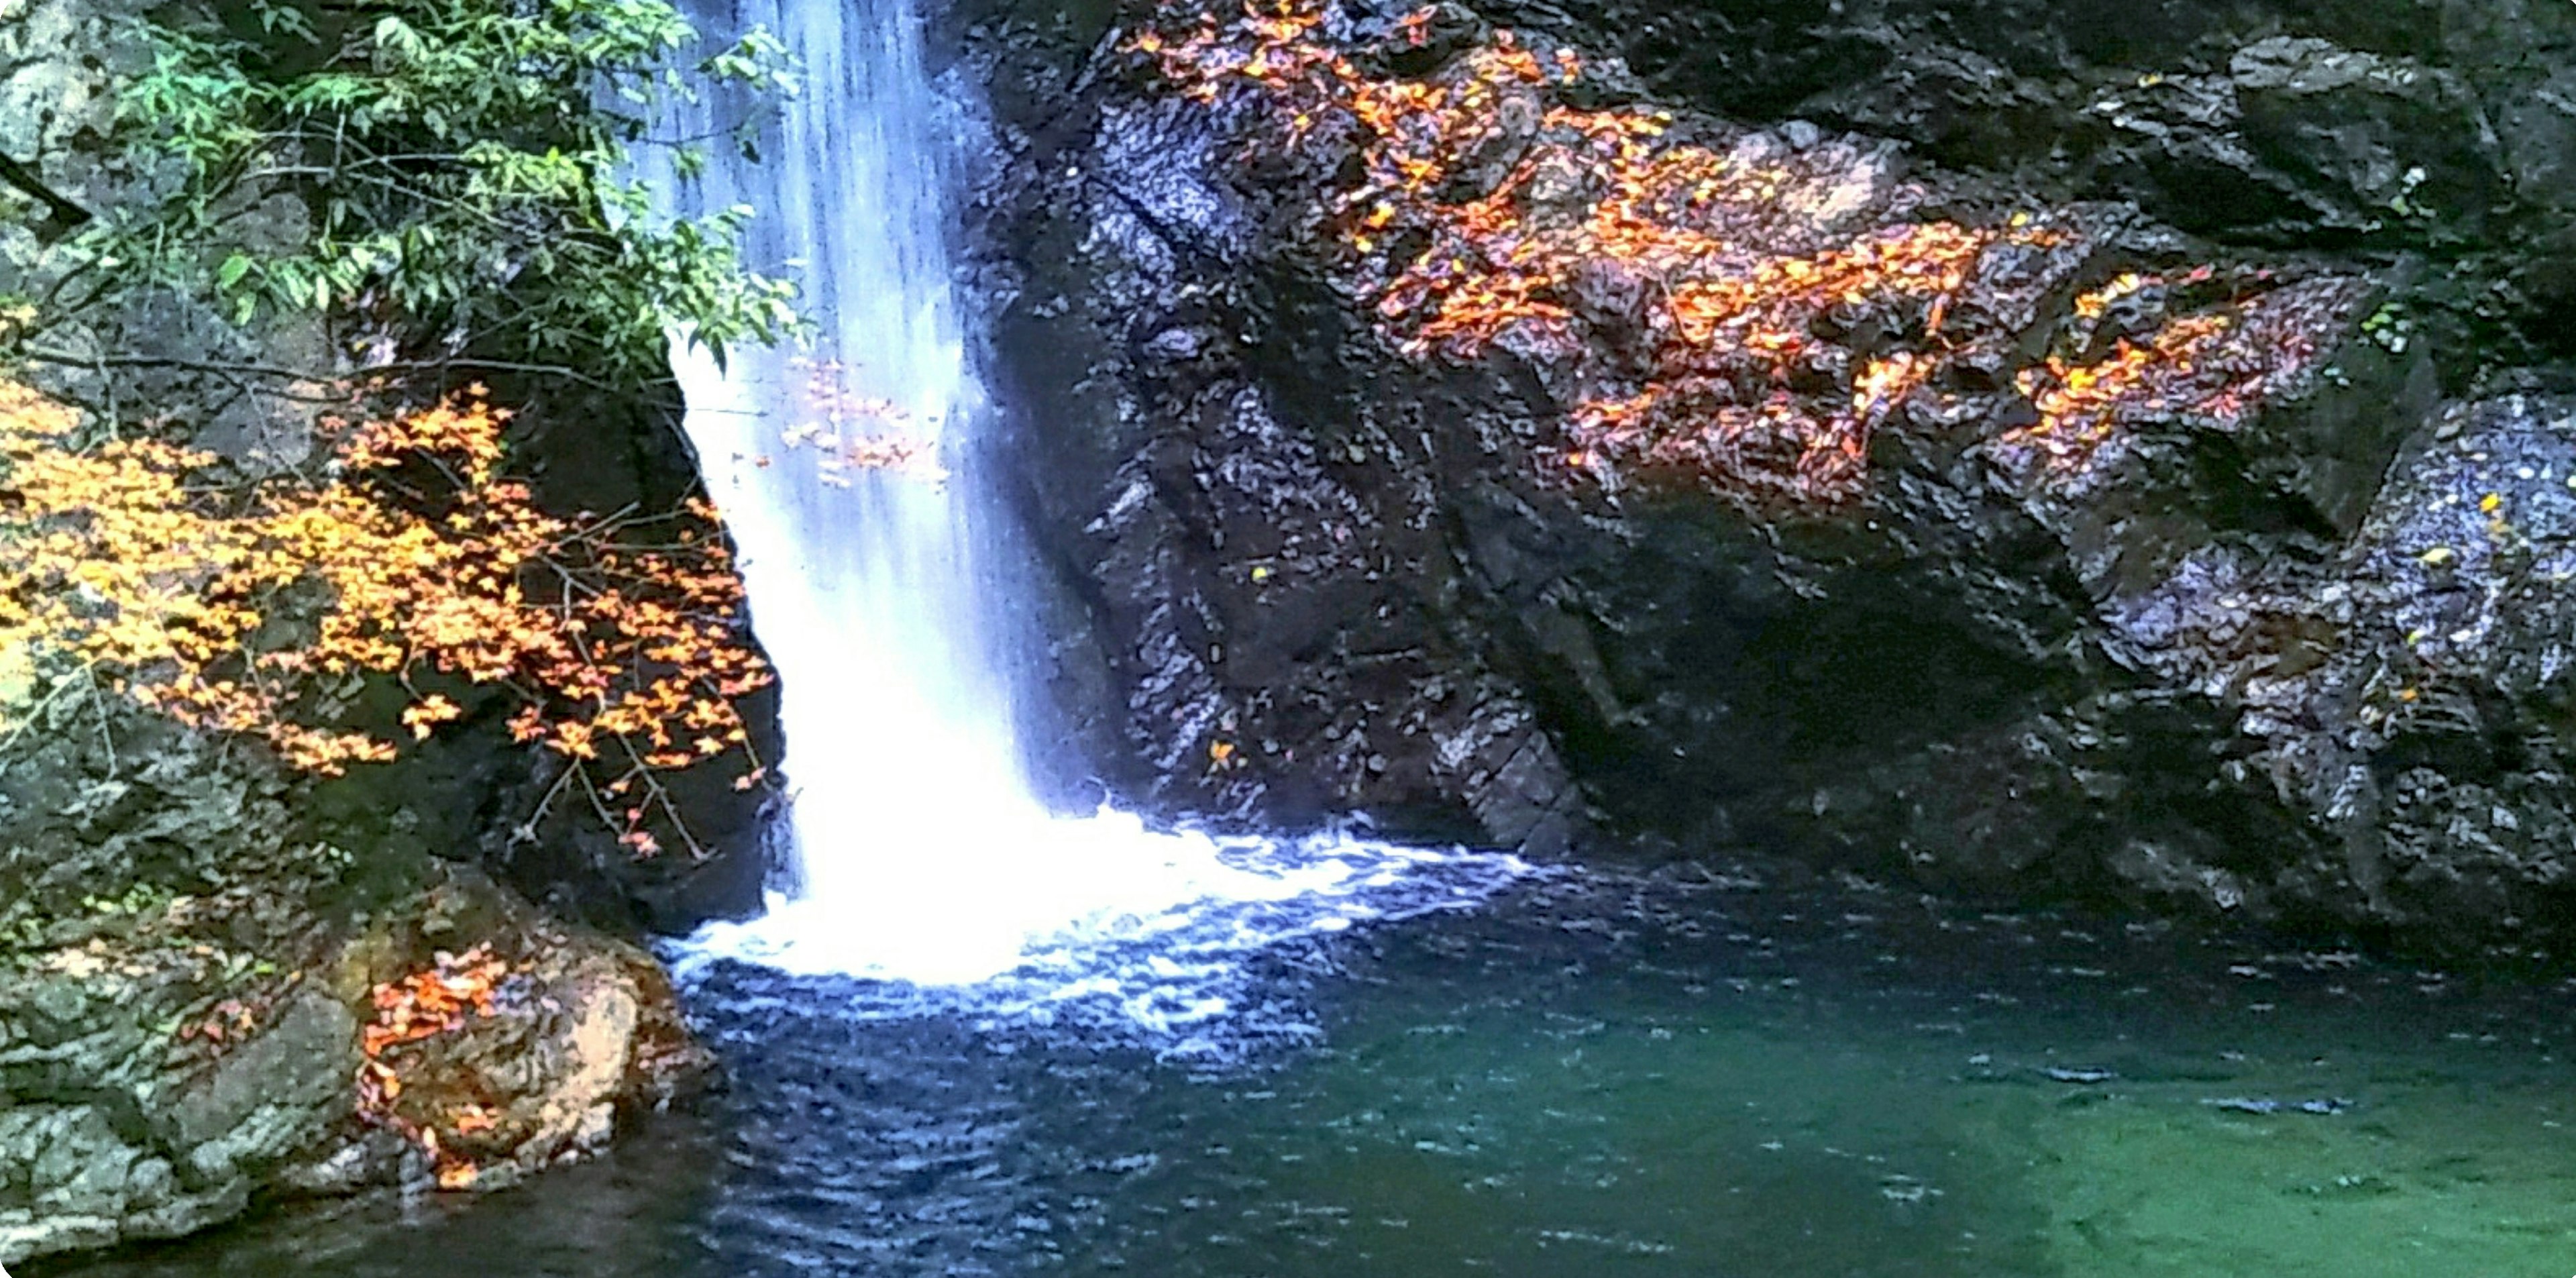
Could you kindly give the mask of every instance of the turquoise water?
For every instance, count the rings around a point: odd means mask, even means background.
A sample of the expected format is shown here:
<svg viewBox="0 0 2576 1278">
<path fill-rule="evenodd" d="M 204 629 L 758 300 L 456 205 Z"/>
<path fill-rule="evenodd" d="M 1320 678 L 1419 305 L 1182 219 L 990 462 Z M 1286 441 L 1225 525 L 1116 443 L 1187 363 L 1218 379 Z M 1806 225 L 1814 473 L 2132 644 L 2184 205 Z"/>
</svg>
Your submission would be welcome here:
<svg viewBox="0 0 2576 1278">
<path fill-rule="evenodd" d="M 2473 1278 L 2576 1273 L 2576 1148 L 2569 1143 L 2568 985 L 2534 964 L 2473 976 L 2104 918 L 1980 915 L 1880 892 L 1788 892 L 1684 871 L 1661 875 L 1565 874 L 1528 883 L 1477 909 L 1363 928 L 1268 950 L 1230 988 L 1231 1013 L 1176 1039 L 1070 1000 L 1048 1015 L 897 986 L 798 980 L 731 965 L 703 973 L 690 995 L 738 1081 L 702 1113 L 661 1118 L 603 1162 L 480 1201 L 382 1199 L 271 1214 L 222 1235 L 159 1251 L 31 1272 L 122 1278 L 170 1275 L 596 1276 L 1020 1274 L 1310 1275 L 2193 1276 Z"/>
</svg>

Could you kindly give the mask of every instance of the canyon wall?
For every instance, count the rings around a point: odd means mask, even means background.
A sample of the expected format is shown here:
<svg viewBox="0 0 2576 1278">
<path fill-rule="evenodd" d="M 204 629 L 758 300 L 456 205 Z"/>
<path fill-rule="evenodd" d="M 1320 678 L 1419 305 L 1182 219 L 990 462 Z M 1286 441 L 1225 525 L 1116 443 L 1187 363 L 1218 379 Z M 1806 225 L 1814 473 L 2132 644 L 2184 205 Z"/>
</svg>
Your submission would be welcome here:
<svg viewBox="0 0 2576 1278">
<path fill-rule="evenodd" d="M 1234 13 L 970 4 L 952 33 L 972 78 L 994 85 L 997 146 L 974 221 L 1015 428 L 1000 453 L 1043 569 L 1049 673 L 1090 783 L 1167 811 L 1296 824 L 1354 809 L 1405 835 L 1599 856 L 1684 855 L 2013 899 L 2083 898 L 2449 947 L 2545 944 L 2567 920 L 2566 575 L 2576 410 L 2563 360 L 2575 110 L 2560 92 L 2576 17 L 2549 6 L 2165 4 L 2100 23 L 2059 6 L 1692 5 L 1352 7 L 1282 43 Z M 1526 318 L 1462 349 L 1456 308 L 1427 328 L 1393 291 L 1452 222 L 1509 211 L 1501 259 L 1570 225 L 1609 225 L 1601 159 L 1560 164 L 1621 114 L 1656 121 L 1640 155 L 1706 150 L 1714 173 L 1773 172 L 1733 213 L 1704 200 L 1688 218 L 1738 217 L 1739 277 L 1958 229 L 1985 244 L 1957 286 L 1798 311 L 1798 360 L 1644 432 L 1601 428 L 1605 387 L 1652 393 L 1654 334 L 1728 277 L 1686 263 L 1644 272 L 1571 265 L 1516 295 Z M 1349 103 L 1456 93 L 1505 31 L 1544 66 L 1462 133 L 1470 142 L 1373 245 L 1351 202 L 1389 144 Z M 1847 495 L 1819 506 L 1747 485 L 1802 420 L 1857 439 Z M 1885 404 L 1857 380 L 1920 356 L 1938 367 Z M 1776 400 L 1788 435 L 1712 425 Z"/>
</svg>

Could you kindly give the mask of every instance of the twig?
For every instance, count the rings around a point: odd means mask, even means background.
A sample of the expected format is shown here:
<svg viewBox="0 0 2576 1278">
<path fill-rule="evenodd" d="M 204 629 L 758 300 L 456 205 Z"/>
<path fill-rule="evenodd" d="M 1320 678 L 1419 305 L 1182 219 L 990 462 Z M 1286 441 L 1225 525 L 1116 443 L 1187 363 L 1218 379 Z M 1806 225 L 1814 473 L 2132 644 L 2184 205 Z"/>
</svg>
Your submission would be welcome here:
<svg viewBox="0 0 2576 1278">
<path fill-rule="evenodd" d="M 62 229 L 73 229 L 94 220 L 93 213 L 49 186 L 32 170 L 4 153 L 0 153 L 0 179 L 44 204 L 48 210 L 48 221 Z"/>
<path fill-rule="evenodd" d="M 337 384 L 386 373 L 470 371 L 523 373 L 564 378 L 612 394 L 618 388 L 567 366 L 459 357 L 430 360 L 394 361 L 332 374 L 254 362 L 197 360 L 158 356 L 103 356 L 84 358 L 58 351 L 32 347 L 22 352 L 26 358 L 44 363 L 87 368 L 130 367 L 168 368 L 219 375 L 230 374 Z"/>
<path fill-rule="evenodd" d="M 20 721 L 10 726 L 5 735 L 0 735 L 0 756 L 5 756 L 10 747 L 14 746 L 18 739 L 50 713 L 54 705 L 75 682 L 70 676 L 63 676 L 48 692 L 45 697 L 32 707 Z M 0 776 L 5 776 L 11 760 L 0 757 Z"/>
<path fill-rule="evenodd" d="M 575 773 L 581 770 L 581 761 L 564 756 L 562 770 L 538 802 L 528 819 L 513 831 L 513 842 L 535 842 L 538 837 L 538 827 Z"/>
<path fill-rule="evenodd" d="M 113 738 L 112 725 L 107 714 L 104 691 L 98 684 L 94 662 L 83 665 L 83 674 L 89 685 L 91 704 L 99 720 L 101 740 L 107 759 L 109 780 L 116 780 L 121 770 Z"/>
</svg>

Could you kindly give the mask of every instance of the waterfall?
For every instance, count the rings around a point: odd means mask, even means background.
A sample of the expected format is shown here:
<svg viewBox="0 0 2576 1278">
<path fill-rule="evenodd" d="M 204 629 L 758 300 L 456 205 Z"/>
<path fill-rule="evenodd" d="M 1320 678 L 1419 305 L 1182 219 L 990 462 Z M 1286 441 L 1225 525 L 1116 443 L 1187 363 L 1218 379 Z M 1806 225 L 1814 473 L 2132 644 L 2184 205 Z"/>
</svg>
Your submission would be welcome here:
<svg viewBox="0 0 2576 1278">
<path fill-rule="evenodd" d="M 1181 948 L 1206 956 L 1411 907 L 1387 898 L 1406 870 L 1443 857 L 1328 838 L 1272 843 L 1149 831 L 1134 816 L 1050 814 L 1033 794 L 1016 739 L 994 602 L 1010 589 L 976 534 L 982 520 L 1003 517 L 972 470 L 943 479 L 921 467 L 855 465 L 850 454 L 949 459 L 987 416 L 952 287 L 943 109 L 922 68 L 920 22 L 910 0 L 692 0 L 699 29 L 715 40 L 767 27 L 801 63 L 801 89 L 762 128 L 759 160 L 711 146 L 706 172 L 658 176 L 675 213 L 749 206 L 749 265 L 799 278 L 818 332 L 809 346 L 734 350 L 721 368 L 704 350 L 674 339 L 687 431 L 739 551 L 755 630 L 782 679 L 788 869 L 765 916 L 703 931 L 691 951 L 802 972 L 962 986 L 1052 964 L 1068 986 L 1098 981 L 1083 956 L 1136 941 L 1197 936 Z M 743 122 L 748 99 L 717 94 L 681 123 L 694 136 L 713 136 Z M 1146 966 L 1167 974 L 1197 961 L 1175 958 L 1175 941 Z"/>
</svg>

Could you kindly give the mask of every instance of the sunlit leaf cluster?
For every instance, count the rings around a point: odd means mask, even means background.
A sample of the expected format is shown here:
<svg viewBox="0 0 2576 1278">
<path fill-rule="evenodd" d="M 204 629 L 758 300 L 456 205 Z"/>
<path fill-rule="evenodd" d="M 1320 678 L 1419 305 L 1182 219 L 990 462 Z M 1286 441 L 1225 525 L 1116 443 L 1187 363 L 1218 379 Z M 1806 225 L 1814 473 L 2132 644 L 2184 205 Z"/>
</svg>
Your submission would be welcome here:
<svg viewBox="0 0 2576 1278">
<path fill-rule="evenodd" d="M 569 521 L 538 510 L 527 487 L 502 473 L 505 413 L 473 398 L 343 426 L 317 475 L 232 487 L 216 484 L 213 457 L 151 438 L 84 440 L 74 415 L 15 384 L 0 382 L 0 652 L 31 653 L 37 665 L 97 682 L 192 727 L 260 737 L 294 766 L 327 775 L 397 754 L 389 734 L 335 721 L 335 711 L 371 678 L 396 680 L 411 696 L 399 719 L 405 735 L 424 738 L 465 712 L 441 687 L 491 686 L 518 703 L 509 730 L 570 760 L 566 774 L 640 853 L 655 850 L 644 824 L 662 798 L 653 774 L 749 751 L 749 733 L 735 702 L 771 679 L 740 625 L 741 585 L 712 509 L 699 502 L 668 518 Z"/>
<path fill-rule="evenodd" d="M 2266 289 L 2227 306 L 2174 316 L 2135 338 L 2124 334 L 2103 342 L 2100 332 L 2114 304 L 2146 292 L 2206 285 L 2214 272 L 2198 267 L 2175 281 L 2151 274 L 2126 273 L 2074 299 L 2071 338 L 2099 351 L 2083 361 L 2054 353 L 2017 373 L 2016 387 L 2033 405 L 2037 420 L 1999 433 L 1997 451 L 2013 461 L 2034 455 L 2059 470 L 2086 466 L 2139 420 L 2184 419 L 2224 427 L 2242 421 L 2269 395 L 2279 391 L 2318 363 L 2317 334 L 2332 330 L 2361 298 L 2347 281 L 2324 279 Z"/>
<path fill-rule="evenodd" d="M 1439 14 L 1428 8 L 1397 22 L 1372 45 L 1348 50 L 1327 35 L 1327 11 L 1307 0 L 1282 0 L 1229 17 L 1174 18 L 1132 42 L 1188 98 L 1213 105 L 1246 94 L 1268 102 L 1285 146 L 1339 148 L 1353 155 L 1328 195 L 1330 230 L 1392 343 L 1414 359 L 1470 361 L 1497 347 L 1554 369 L 1575 389 L 1559 459 L 1575 472 L 1683 475 L 1750 501 L 1831 507 L 1865 495 L 1871 434 L 1900 421 L 1919 395 L 1949 401 L 1958 368 L 2024 364 L 2032 306 L 2019 297 L 2034 257 L 2080 266 L 2092 244 L 2080 217 L 2019 211 L 1979 222 L 1913 216 L 1928 195 L 1887 176 L 1870 153 L 1839 140 L 1794 148 L 1771 137 L 1685 123 L 1651 106 L 1579 106 L 1582 58 L 1497 31 L 1418 80 L 1364 70 L 1427 42 Z M 2161 314 L 2143 334 L 2097 343 L 2066 335 L 2012 384 L 2037 406 L 2040 420 L 2007 440 L 2063 465 L 2083 466 L 2122 425 L 2144 414 L 2240 415 L 2255 395 L 2314 353 L 2251 340 L 2269 327 L 2240 314 L 2273 288 L 2267 277 L 2225 280 Z M 2132 276 L 2077 301 L 2086 330 L 2139 281 Z"/>
</svg>

